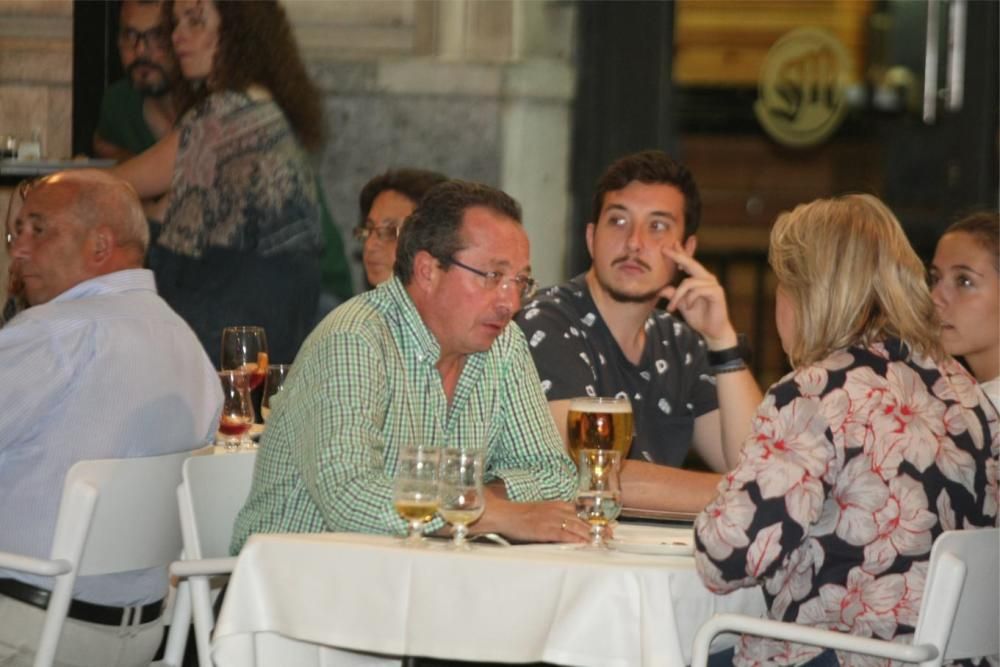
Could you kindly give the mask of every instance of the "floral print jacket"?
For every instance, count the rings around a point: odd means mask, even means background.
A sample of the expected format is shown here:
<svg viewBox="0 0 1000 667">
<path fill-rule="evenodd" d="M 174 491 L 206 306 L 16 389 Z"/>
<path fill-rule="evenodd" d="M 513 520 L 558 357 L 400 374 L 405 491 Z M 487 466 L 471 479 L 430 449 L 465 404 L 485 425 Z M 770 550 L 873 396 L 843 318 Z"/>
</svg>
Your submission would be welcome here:
<svg viewBox="0 0 1000 667">
<path fill-rule="evenodd" d="M 696 519 L 697 568 L 706 585 L 716 593 L 762 583 L 771 618 L 882 639 L 906 640 L 914 632 L 933 540 L 944 530 L 998 525 L 998 415 L 967 372 L 951 358 L 939 363 L 917 355 L 896 339 L 868 347 L 853 347 L 833 354 L 817 364 L 794 371 L 772 387 L 757 412 L 738 464 L 720 483 L 717 496 Z M 822 649 L 781 641 L 744 636 L 736 648 L 736 665 L 797 665 L 815 657 Z M 843 665 L 882 664 L 876 659 L 842 652 L 838 657 Z"/>
</svg>

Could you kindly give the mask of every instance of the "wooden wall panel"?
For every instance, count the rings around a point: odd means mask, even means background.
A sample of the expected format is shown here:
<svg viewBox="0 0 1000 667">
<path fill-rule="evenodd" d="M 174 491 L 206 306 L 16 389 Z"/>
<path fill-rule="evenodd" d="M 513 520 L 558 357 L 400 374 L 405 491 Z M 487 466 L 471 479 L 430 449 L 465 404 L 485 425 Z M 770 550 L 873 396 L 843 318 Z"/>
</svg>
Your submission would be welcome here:
<svg viewBox="0 0 1000 667">
<path fill-rule="evenodd" d="M 867 18 L 872 9 L 870 0 L 677 0 L 676 7 L 677 30 L 675 36 L 674 81 L 679 85 L 706 86 L 756 86 L 760 67 L 771 45 L 791 29 L 806 26 L 824 28 L 837 36 L 852 56 L 856 80 L 863 80 L 866 57 Z"/>
</svg>

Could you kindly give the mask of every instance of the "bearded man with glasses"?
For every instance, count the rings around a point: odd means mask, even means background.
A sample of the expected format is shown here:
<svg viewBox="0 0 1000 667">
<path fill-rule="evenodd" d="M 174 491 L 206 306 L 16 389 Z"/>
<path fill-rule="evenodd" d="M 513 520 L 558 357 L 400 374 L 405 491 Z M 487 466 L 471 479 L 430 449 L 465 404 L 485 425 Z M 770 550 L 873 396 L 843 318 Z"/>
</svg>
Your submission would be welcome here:
<svg viewBox="0 0 1000 667">
<path fill-rule="evenodd" d="M 338 307 L 313 331 L 302 347 L 263 436 L 253 486 L 236 522 L 231 550 L 235 555 L 252 533 L 346 531 L 403 535 L 408 525 L 394 510 L 392 488 L 400 447 L 416 445 L 485 449 L 486 510 L 472 532 L 499 533 L 519 541 L 585 541 L 590 527 L 576 516 L 574 505 L 576 471 L 552 422 L 524 336 L 510 321 L 535 286 L 530 271 L 528 238 L 522 226 L 519 205 L 505 193 L 477 184 L 452 179 L 430 189 L 408 218 L 399 235 L 393 278 Z M 442 530 L 441 518 L 425 525 L 425 531 Z"/>
<path fill-rule="evenodd" d="M 117 45 L 126 76 L 107 88 L 102 100 L 98 124 L 93 140 L 94 153 L 99 157 L 121 161 L 147 150 L 175 126 L 177 111 L 171 91 L 178 70 L 170 48 L 170 31 L 162 21 L 160 0 L 126 0 L 121 6 Z"/>
</svg>

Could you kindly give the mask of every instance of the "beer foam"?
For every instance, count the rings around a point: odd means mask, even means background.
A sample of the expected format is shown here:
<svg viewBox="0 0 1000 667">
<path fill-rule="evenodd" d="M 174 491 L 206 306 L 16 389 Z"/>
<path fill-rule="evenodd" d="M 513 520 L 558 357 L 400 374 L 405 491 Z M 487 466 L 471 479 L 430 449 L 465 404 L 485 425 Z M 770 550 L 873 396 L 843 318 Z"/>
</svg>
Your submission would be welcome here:
<svg viewBox="0 0 1000 667">
<path fill-rule="evenodd" d="M 571 399 L 569 406 L 569 410 L 590 413 L 598 412 L 619 414 L 620 413 L 632 413 L 632 408 L 631 403 L 627 400 L 613 400 L 609 399 L 599 400 L 597 398 L 585 397 Z"/>
</svg>

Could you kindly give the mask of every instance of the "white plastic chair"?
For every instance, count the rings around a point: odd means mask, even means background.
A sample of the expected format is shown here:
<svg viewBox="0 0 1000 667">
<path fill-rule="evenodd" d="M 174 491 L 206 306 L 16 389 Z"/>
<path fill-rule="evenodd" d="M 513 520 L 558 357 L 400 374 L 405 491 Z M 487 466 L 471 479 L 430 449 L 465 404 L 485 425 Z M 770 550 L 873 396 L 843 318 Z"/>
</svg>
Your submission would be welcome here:
<svg viewBox="0 0 1000 667">
<path fill-rule="evenodd" d="M 171 564 L 170 573 L 183 579 L 179 585 L 164 660 L 166 664 L 179 664 L 192 614 L 199 662 L 204 667 L 211 667 L 210 638 L 215 623 L 211 594 L 211 577 L 231 573 L 236 563 L 236 557 L 229 557 L 229 547 L 235 518 L 249 494 L 256 457 L 256 451 L 240 452 L 230 454 L 194 456 L 184 462 L 181 485 L 176 489 L 184 547 L 182 560 Z"/>
<path fill-rule="evenodd" d="M 34 663 L 35 667 L 47 667 L 53 663 L 77 576 L 100 575 L 166 566 L 177 557 L 182 545 L 177 506 L 173 501 L 173 494 L 181 475 L 181 467 L 189 452 L 152 457 L 80 461 L 71 467 L 65 479 L 50 558 L 44 559 L 0 552 L 0 567 L 36 575 L 54 577 L 54 583 Z"/>
<path fill-rule="evenodd" d="M 927 580 L 912 644 L 902 644 L 788 623 L 733 614 L 717 614 L 707 621 L 696 634 L 691 667 L 706 666 L 711 640 L 721 632 L 734 632 L 783 640 L 911 663 L 919 663 L 923 667 L 938 667 L 942 662 L 1000 653 L 1000 620 L 1000 575 L 1000 528 L 983 528 L 943 532 L 933 544 Z"/>
</svg>

